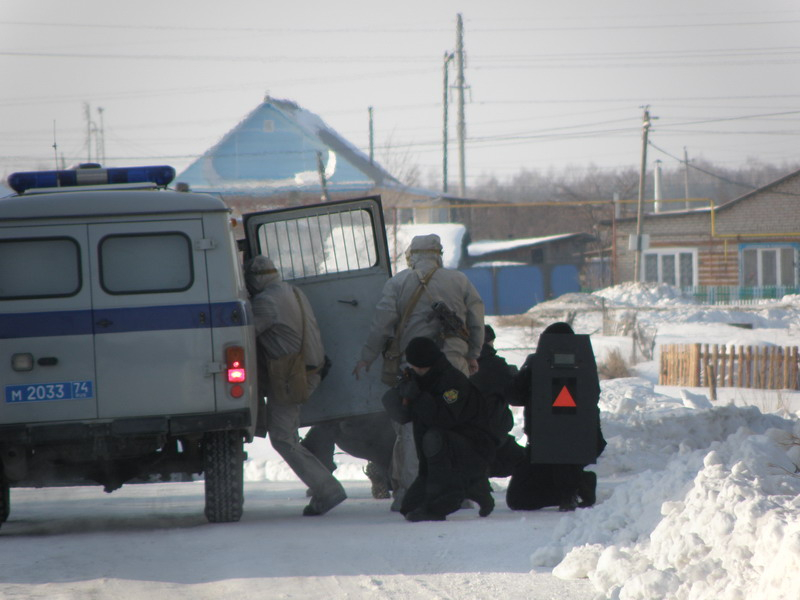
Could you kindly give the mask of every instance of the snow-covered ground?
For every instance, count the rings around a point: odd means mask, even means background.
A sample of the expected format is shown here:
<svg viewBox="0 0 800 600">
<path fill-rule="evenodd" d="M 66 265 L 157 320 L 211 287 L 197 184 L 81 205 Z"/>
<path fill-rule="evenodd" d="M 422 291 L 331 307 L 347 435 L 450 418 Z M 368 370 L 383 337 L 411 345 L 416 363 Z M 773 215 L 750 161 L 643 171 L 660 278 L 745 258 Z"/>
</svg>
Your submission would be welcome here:
<svg viewBox="0 0 800 600">
<path fill-rule="evenodd" d="M 485 520 L 474 509 L 462 510 L 440 523 L 409 524 L 389 509 L 389 501 L 372 500 L 361 460 L 339 454 L 337 473 L 350 495 L 346 502 L 321 518 L 300 517 L 306 499 L 304 487 L 262 439 L 248 447 L 245 515 L 239 524 L 210 525 L 202 518 L 203 482 L 126 486 L 108 497 L 98 488 L 12 489 L 12 513 L 0 532 L 0 598 L 140 598 L 148 595 L 172 598 L 424 598 L 717 599 L 798 600 L 800 590 L 800 392 L 719 388 L 713 406 L 705 389 L 658 386 L 656 360 L 637 363 L 632 377 L 602 381 L 601 422 L 609 445 L 594 467 L 599 477 L 597 506 L 565 515 L 554 510 L 511 512 L 504 505 L 505 479 L 493 480 L 498 508 Z M 622 285 L 591 295 L 574 294 L 536 307 L 522 319 L 492 318 L 500 351 L 511 363 L 521 364 L 546 324 L 567 315 L 578 333 L 590 333 L 599 363 L 614 348 L 626 358 L 643 355 L 625 335 L 604 335 L 600 303 L 612 314 L 634 311 L 641 331 L 654 335 L 654 350 L 664 343 L 692 343 L 796 345 L 800 331 L 800 296 L 736 309 L 695 305 L 680 298 L 672 289 Z M 522 438 L 520 422 L 514 431 Z"/>
</svg>

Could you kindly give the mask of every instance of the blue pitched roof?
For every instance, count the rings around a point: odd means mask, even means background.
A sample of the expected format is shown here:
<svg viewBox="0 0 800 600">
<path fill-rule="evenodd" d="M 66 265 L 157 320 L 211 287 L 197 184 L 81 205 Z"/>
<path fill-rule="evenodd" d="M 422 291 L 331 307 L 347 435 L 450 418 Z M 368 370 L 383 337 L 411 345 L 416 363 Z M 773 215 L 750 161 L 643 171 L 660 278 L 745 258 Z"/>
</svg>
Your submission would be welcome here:
<svg viewBox="0 0 800 600">
<path fill-rule="evenodd" d="M 215 145 L 177 176 L 176 181 L 188 183 L 193 190 L 272 194 L 293 190 L 313 191 L 322 190 L 317 163 L 321 157 L 329 191 L 367 191 L 379 186 L 389 187 L 400 186 L 399 182 L 380 166 L 325 124 L 322 119 L 292 102 L 267 97 L 264 102 L 250 113 Z"/>
</svg>

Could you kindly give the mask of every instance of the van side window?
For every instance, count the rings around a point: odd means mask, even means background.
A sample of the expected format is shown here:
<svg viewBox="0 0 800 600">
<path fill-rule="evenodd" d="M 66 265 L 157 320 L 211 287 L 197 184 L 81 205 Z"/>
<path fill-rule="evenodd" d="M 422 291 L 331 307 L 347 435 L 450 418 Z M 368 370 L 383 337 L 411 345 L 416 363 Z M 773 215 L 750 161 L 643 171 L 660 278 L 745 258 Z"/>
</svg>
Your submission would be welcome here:
<svg viewBox="0 0 800 600">
<path fill-rule="evenodd" d="M 108 294 L 125 294 L 179 292 L 190 288 L 194 279 L 191 242 L 187 236 L 179 232 L 169 233 L 110 235 L 102 238 L 99 247 L 100 284 Z"/>
<path fill-rule="evenodd" d="M 258 227 L 258 244 L 261 252 L 271 258 L 285 280 L 320 276 L 370 268 L 377 264 L 377 244 L 371 212 L 363 209 L 342 209 L 323 214 L 289 219 L 282 221 L 266 223 Z"/>
<path fill-rule="evenodd" d="M 77 294 L 81 287 L 80 249 L 78 244 L 73 238 L 57 238 L 17 239 L 0 241 L 0 300 L 58 297 L 65 297 Z"/>
</svg>

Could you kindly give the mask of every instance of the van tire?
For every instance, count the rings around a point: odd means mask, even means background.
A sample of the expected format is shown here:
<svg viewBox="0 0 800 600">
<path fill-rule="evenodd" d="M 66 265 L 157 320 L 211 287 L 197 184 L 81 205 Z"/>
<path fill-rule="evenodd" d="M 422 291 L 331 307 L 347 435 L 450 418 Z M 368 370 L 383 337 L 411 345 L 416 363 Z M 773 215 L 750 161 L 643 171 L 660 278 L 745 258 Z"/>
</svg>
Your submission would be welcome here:
<svg viewBox="0 0 800 600">
<path fill-rule="evenodd" d="M 238 431 L 216 431 L 205 434 L 203 444 L 203 454 L 205 478 L 205 514 L 209 522 L 235 522 L 240 520 L 243 510 L 243 490 L 244 454 L 242 433 Z"/>
<path fill-rule="evenodd" d="M 10 512 L 10 486 L 2 470 L 2 465 L 0 465 L 0 524 L 4 523 L 8 519 Z"/>
</svg>

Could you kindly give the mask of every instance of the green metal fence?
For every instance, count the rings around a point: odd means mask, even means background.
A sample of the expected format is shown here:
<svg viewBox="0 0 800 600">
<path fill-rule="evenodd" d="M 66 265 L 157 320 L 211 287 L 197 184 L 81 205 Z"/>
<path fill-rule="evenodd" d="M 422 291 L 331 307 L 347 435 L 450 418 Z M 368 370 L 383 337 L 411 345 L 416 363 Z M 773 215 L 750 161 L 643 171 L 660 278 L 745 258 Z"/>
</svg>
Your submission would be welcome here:
<svg viewBox="0 0 800 600">
<path fill-rule="evenodd" d="M 756 303 L 761 300 L 772 299 L 779 299 L 787 295 L 800 294 L 800 286 L 766 286 L 756 287 L 734 286 L 697 286 L 681 289 L 685 296 L 694 298 L 698 303 L 709 304 L 745 304 Z"/>
</svg>

